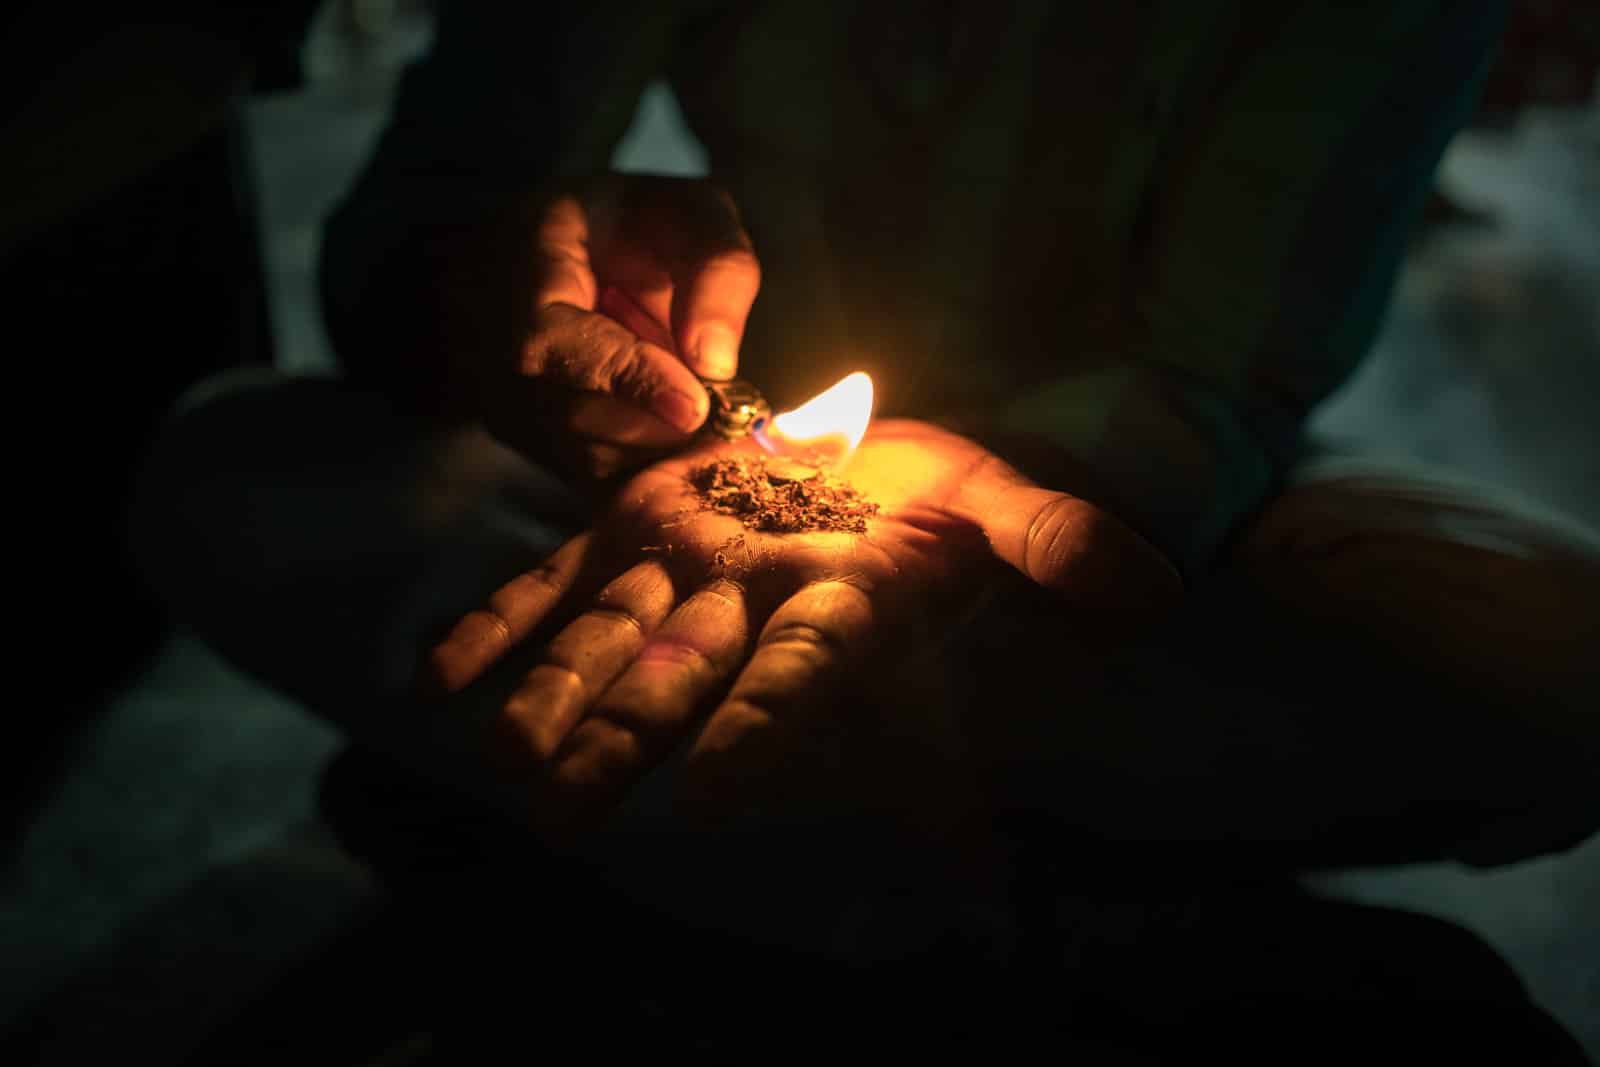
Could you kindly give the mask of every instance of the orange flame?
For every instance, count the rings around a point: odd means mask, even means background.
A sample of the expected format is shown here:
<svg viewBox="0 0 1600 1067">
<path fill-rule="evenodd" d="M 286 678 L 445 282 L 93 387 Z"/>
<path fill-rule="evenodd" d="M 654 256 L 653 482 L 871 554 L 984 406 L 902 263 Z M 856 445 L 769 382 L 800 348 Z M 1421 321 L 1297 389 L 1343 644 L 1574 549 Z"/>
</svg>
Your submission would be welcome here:
<svg viewBox="0 0 1600 1067">
<path fill-rule="evenodd" d="M 872 380 L 865 372 L 854 372 L 794 410 L 777 414 L 755 434 L 757 441 L 768 451 L 776 454 L 803 455 L 821 460 L 836 469 L 843 467 L 864 435 L 870 422 L 874 396 Z"/>
</svg>

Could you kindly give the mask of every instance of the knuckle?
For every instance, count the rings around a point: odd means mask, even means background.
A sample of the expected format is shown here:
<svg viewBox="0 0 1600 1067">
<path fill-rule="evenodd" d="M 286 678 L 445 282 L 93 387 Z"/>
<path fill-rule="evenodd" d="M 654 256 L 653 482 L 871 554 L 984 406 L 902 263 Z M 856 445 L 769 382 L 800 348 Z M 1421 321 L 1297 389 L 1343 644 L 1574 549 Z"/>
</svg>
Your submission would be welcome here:
<svg viewBox="0 0 1600 1067">
<path fill-rule="evenodd" d="M 544 723 L 541 729 L 550 729 L 550 724 L 544 722 L 547 713 L 563 701 L 573 699 L 582 700 L 587 690 L 587 683 L 580 671 L 552 648 L 547 654 L 547 658 L 532 668 L 519 686 L 506 701 L 502 712 L 505 717 L 525 722 Z"/>
<path fill-rule="evenodd" d="M 630 670 L 600 697 L 591 717 L 608 720 L 632 731 L 647 739 L 667 741 L 683 724 L 710 682 L 717 676 L 717 669 L 704 652 L 681 643 L 648 646 Z"/>
<path fill-rule="evenodd" d="M 598 392 L 611 392 L 616 381 L 626 382 L 639 374 L 642 343 L 628 331 L 600 315 L 557 303 L 536 311 L 532 329 L 522 346 L 519 370 L 524 376 L 548 379 L 577 389 Z"/>
<path fill-rule="evenodd" d="M 971 484 L 986 486 L 1013 486 L 1021 480 L 1021 475 L 1012 465 L 993 453 L 986 450 L 981 450 L 964 475 L 964 480 Z"/>
<path fill-rule="evenodd" d="M 554 592 L 560 591 L 561 585 L 561 576 L 559 570 L 551 563 L 545 562 L 527 571 L 521 576 L 522 581 L 538 589 Z"/>
<path fill-rule="evenodd" d="M 758 283 L 763 275 L 759 259 L 751 248 L 747 246 L 721 249 L 709 256 L 703 268 L 704 272 L 744 277 Z"/>
<path fill-rule="evenodd" d="M 564 694 L 570 694 L 580 699 L 584 690 L 584 681 L 574 670 L 552 663 L 544 663 L 533 669 L 522 686 L 507 699 L 500 712 L 499 723 L 503 734 L 517 739 L 533 762 L 544 764 L 553 758 L 564 736 L 564 723 L 548 714 L 554 703 Z"/>
<path fill-rule="evenodd" d="M 554 695 L 565 693 L 581 695 L 586 685 L 584 678 L 572 665 L 552 658 L 535 667 L 522 687 L 513 698 L 526 706 L 531 706 Z"/>
<path fill-rule="evenodd" d="M 658 640 L 650 643 L 641 653 L 640 660 L 655 667 L 666 666 L 691 678 L 715 676 L 718 672 L 716 664 L 708 653 L 695 645 L 682 640 Z"/>
<path fill-rule="evenodd" d="M 482 654 L 496 655 L 512 643 L 514 636 L 513 626 L 503 613 L 491 606 L 471 611 L 459 622 L 444 646 L 454 650 L 470 648 Z"/>
<path fill-rule="evenodd" d="M 1083 510 L 1076 499 L 1068 497 L 1056 497 L 1043 504 L 1030 519 L 1025 536 L 1023 560 L 1027 576 L 1048 585 L 1064 574 L 1084 533 Z"/>
<path fill-rule="evenodd" d="M 586 246 L 577 243 L 542 240 L 538 250 L 539 260 L 536 266 L 535 280 L 540 296 L 539 304 L 559 304 L 558 294 L 570 294 L 574 288 L 585 297 L 593 296 L 594 285 L 593 269 Z"/>
<path fill-rule="evenodd" d="M 568 304 L 553 303 L 535 309 L 530 320 L 530 328 L 521 348 L 520 370 L 525 375 L 540 376 L 559 366 L 564 351 L 571 347 L 571 336 L 582 312 Z"/>
<path fill-rule="evenodd" d="M 638 733 L 626 725 L 604 717 L 594 717 L 586 721 L 582 729 L 585 735 L 583 741 L 585 745 L 607 750 L 617 755 L 635 759 L 641 755 Z"/>
<path fill-rule="evenodd" d="M 545 337 L 550 333 L 573 321 L 577 314 L 581 314 L 580 310 L 566 303 L 556 302 L 536 307 L 532 312 L 530 318 L 530 331 L 533 338 Z"/>
<path fill-rule="evenodd" d="M 495 615 L 506 628 L 508 638 L 511 630 L 508 618 L 526 596 L 542 597 L 561 593 L 563 586 L 561 574 L 554 566 L 546 563 L 526 571 L 515 580 L 491 596 L 487 611 Z"/>
<path fill-rule="evenodd" d="M 550 355 L 550 341 L 544 329 L 536 322 L 534 328 L 523 342 L 518 361 L 518 372 L 524 376 L 535 377 L 542 375 Z"/>
<path fill-rule="evenodd" d="M 716 602 L 719 607 L 735 612 L 742 611 L 747 591 L 744 583 L 740 580 L 725 574 L 719 576 L 699 591 L 696 595 Z"/>
<path fill-rule="evenodd" d="M 815 624 L 829 637 L 832 644 L 842 647 L 846 634 L 858 634 L 871 624 L 874 614 L 874 592 L 877 584 L 868 572 L 874 564 L 856 567 L 810 585 L 800 595 L 803 599 L 803 613 L 795 618 L 815 620 Z M 860 559 L 852 559 L 852 563 L 861 563 Z"/>
<path fill-rule="evenodd" d="M 477 609 L 463 617 L 444 640 L 429 650 L 422 665 L 425 676 L 435 688 L 447 694 L 455 693 L 470 684 L 511 646 L 515 637 L 510 623 L 499 613 L 488 609 Z"/>
<path fill-rule="evenodd" d="M 644 396 L 651 392 L 659 376 L 644 342 L 634 338 L 624 339 L 618 338 L 615 343 L 607 346 L 595 367 L 596 384 L 592 387 L 623 397 Z"/>
<path fill-rule="evenodd" d="M 608 718 L 590 717 L 574 730 L 563 747 L 553 778 L 555 784 L 559 789 L 580 790 L 600 786 L 618 767 L 640 764 L 646 755 L 638 733 L 626 726 Z"/>
<path fill-rule="evenodd" d="M 603 391 L 608 383 L 618 359 L 618 349 L 623 346 L 619 339 L 601 322 L 598 316 L 586 316 L 581 322 L 575 323 L 567 343 L 556 350 L 557 360 L 564 383 L 588 390 Z"/>
<path fill-rule="evenodd" d="M 814 662 L 820 662 L 843 653 L 838 637 L 811 623 L 799 620 L 787 620 L 776 623 L 768 633 L 765 644 L 774 649 L 800 655 Z"/>
<path fill-rule="evenodd" d="M 620 628 L 642 638 L 647 628 L 637 613 L 628 607 L 603 601 L 587 613 L 598 624 L 607 625 L 611 628 Z"/>
</svg>

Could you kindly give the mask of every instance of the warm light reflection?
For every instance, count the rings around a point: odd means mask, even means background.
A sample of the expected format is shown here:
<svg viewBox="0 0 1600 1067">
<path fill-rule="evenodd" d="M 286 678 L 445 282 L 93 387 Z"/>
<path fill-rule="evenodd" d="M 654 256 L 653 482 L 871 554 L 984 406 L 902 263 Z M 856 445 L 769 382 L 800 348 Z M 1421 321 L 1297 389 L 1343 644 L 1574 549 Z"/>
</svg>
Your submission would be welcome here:
<svg viewBox="0 0 1600 1067">
<path fill-rule="evenodd" d="M 836 469 L 844 465 L 864 435 L 871 418 L 873 399 L 873 384 L 865 372 L 854 372 L 796 409 L 775 415 L 768 424 L 756 432 L 755 437 L 766 450 L 775 454 L 804 455 L 821 460 Z"/>
</svg>

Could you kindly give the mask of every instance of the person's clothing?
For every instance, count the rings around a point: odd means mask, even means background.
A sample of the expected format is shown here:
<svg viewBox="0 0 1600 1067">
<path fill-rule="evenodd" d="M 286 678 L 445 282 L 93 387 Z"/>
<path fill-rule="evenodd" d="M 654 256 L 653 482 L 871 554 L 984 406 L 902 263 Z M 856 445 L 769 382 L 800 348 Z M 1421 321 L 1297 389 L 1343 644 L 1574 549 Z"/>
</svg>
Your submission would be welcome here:
<svg viewBox="0 0 1600 1067">
<path fill-rule="evenodd" d="M 1239 1040 L 1240 1005 L 1322 1026 L 1343 1003 L 1353 1026 L 1410 1026 L 1421 1041 L 1449 1040 L 1465 1011 L 1487 1040 L 1569 1042 L 1506 980 L 1456 954 L 1472 946 L 1270 890 L 1290 872 L 1333 865 L 1448 858 L 1496 864 L 1570 846 L 1594 830 L 1593 743 L 1585 718 L 1600 701 L 1581 634 L 1600 632 L 1600 536 L 1507 497 L 1412 467 L 1324 455 L 1306 462 L 1172 624 L 1108 671 L 1063 684 L 1058 672 L 1071 651 L 1055 646 L 1033 676 L 1012 676 L 1009 704 L 1040 709 L 1053 729 L 1018 739 L 1019 754 L 996 824 L 1043 858 L 1064 927 L 1045 940 L 1068 970 L 1031 984 L 1063 1022 L 1063 1040 L 1149 1043 Z M 666 939 L 677 922 L 702 946 L 709 935 L 772 952 L 902 964 L 927 977 L 916 953 L 948 936 L 987 958 L 942 875 L 944 859 L 867 819 L 740 825 L 730 839 L 704 839 L 667 817 L 672 766 L 648 779 L 610 829 L 522 881 L 494 865 L 536 855 L 507 841 L 529 798 L 491 784 L 481 762 L 485 727 L 538 648 L 525 649 L 485 682 L 443 703 L 412 699 L 416 658 L 454 619 L 589 519 L 560 486 L 475 428 L 428 433 L 376 395 L 345 384 L 259 376 L 214 382 L 173 422 L 146 475 L 136 527 L 142 560 L 181 617 L 236 664 L 335 721 L 402 771 L 339 786 L 335 815 L 359 856 L 406 865 L 486 918 L 495 945 L 551 908 L 572 919 L 561 901 L 567 877 L 604 886 L 606 916 L 626 915 Z M 1046 599 L 962 631 L 945 657 L 953 683 L 1034 661 L 1029 634 L 1053 606 Z M 487 943 L 465 935 L 456 905 L 432 916 L 453 943 Z M 998 693 L 952 685 L 948 697 L 993 710 Z M 477 816 L 509 815 L 474 860 Z M 1169 978 L 1158 996 L 1138 996 L 1147 968 Z M 516 902 L 505 923 L 481 894 L 495 891 Z M 1396 939 L 1445 952 L 1395 958 Z M 448 798 L 405 781 L 436 779 Z M 1462 984 L 1439 986 L 1433 963 Z"/>
<path fill-rule="evenodd" d="M 278 980 L 272 993 L 214 1039 L 217 1050 L 250 1047 L 264 1030 L 361 1035 L 392 1044 L 397 1033 L 427 1033 L 444 1063 L 493 1057 L 528 1034 L 530 1009 L 563 1025 L 538 1028 L 545 1056 L 593 1058 L 598 1033 L 613 1060 L 690 1049 L 705 1062 L 811 1063 L 850 1051 L 852 1059 L 1019 1062 L 1049 1055 L 1096 1064 L 1188 1064 L 1214 1056 L 1230 1063 L 1346 1063 L 1380 1057 L 1569 1064 L 1588 1063 L 1579 1047 L 1530 997 L 1507 964 L 1469 932 L 1437 918 L 1317 897 L 1283 878 L 1225 871 L 1156 854 L 1068 849 L 1030 861 L 1017 897 L 1027 918 L 1023 951 L 1003 961 L 986 960 L 958 939 L 935 940 L 891 959 L 845 964 L 680 922 L 637 889 L 620 890 L 581 865 L 532 844 L 520 826 L 495 820 L 357 748 L 332 761 L 319 789 L 320 810 L 350 854 L 371 868 L 391 893 L 384 914 Z M 840 866 L 874 875 L 885 867 L 885 841 L 843 841 L 831 831 L 826 839 L 750 834 L 687 855 L 677 840 L 656 843 L 659 868 L 693 864 L 718 897 L 745 891 L 755 871 L 783 869 L 793 896 L 815 888 L 793 873 Z M 888 856 L 905 866 L 900 884 L 879 893 L 884 906 L 903 913 L 937 905 L 916 895 L 917 857 L 888 845 Z M 774 915 L 787 909 L 786 899 L 769 898 Z"/>
<path fill-rule="evenodd" d="M 23 0 L 0 12 L 0 95 L 5 111 L 0 148 L 9 164 L 0 176 L 0 262 L 39 255 L 39 245 L 70 250 L 76 241 L 84 256 L 104 248 L 109 239 L 148 240 L 139 206 L 181 229 L 195 223 L 167 201 L 139 202 L 172 184 L 174 171 L 196 184 L 202 211 L 222 194 L 241 201 L 232 211 L 253 216 L 255 199 L 238 160 L 216 173 L 193 161 L 216 154 L 216 141 L 228 138 L 244 93 L 285 88 L 283 57 L 301 47 L 317 0 L 297 0 L 269 5 L 228 5 L 171 0 L 86 12 L 60 4 Z M 132 232 L 118 235 L 119 224 Z"/>
<path fill-rule="evenodd" d="M 740 367 L 782 410 L 859 368 L 874 374 L 883 412 L 958 419 L 979 434 L 1023 432 L 1048 439 L 1074 461 L 1068 490 L 1110 506 L 1192 574 L 1205 570 L 1240 520 L 1268 497 L 1297 453 L 1304 414 L 1349 374 L 1371 341 L 1408 234 L 1446 141 L 1468 114 L 1504 14 L 1502 3 L 1060 3 L 824 4 L 797 1 L 750 5 L 443 6 L 434 51 L 407 76 L 378 155 L 327 231 L 324 290 L 337 349 L 359 374 L 395 378 L 439 356 L 439 323 L 437 235 L 492 217 L 517 241 L 516 213 L 553 180 L 603 172 L 648 80 L 669 77 L 720 181 L 743 209 L 765 272 Z M 460 268 L 486 292 L 526 248 Z"/>
<path fill-rule="evenodd" d="M 877 964 L 846 964 L 678 922 L 637 891 L 626 893 L 529 839 L 525 831 L 354 748 L 331 761 L 319 787 L 319 816 L 383 890 L 341 928 L 251 990 L 217 990 L 237 1010 L 224 1019 L 201 1002 L 187 1020 L 159 992 L 122 996 L 129 974 L 101 969 L 54 992 L 18 1027 L 0 1029 L 4 1061 L 50 1067 L 117 1060 L 141 1034 L 161 1044 L 167 1063 L 253 1067 L 289 1063 L 495 1064 L 521 1055 L 544 1062 L 688 1060 L 705 1064 L 856 1062 L 1021 1063 L 1046 1058 L 1095 1065 L 1420 1062 L 1506 1063 L 1561 1067 L 1591 1062 L 1481 939 L 1437 918 L 1315 897 L 1288 882 L 1157 859 L 1071 852 L 1029 878 L 1027 952 L 1001 964 L 949 939 Z M 838 843 L 749 835 L 714 853 L 688 855 L 664 842 L 660 866 L 697 865 L 715 895 L 739 894 L 763 868 L 849 863 L 875 869 L 882 859 Z M 179 982 L 199 980 L 182 954 L 168 962 Z M 150 1019 L 135 1013 L 150 1004 L 169 1006 Z M 895 906 L 922 906 L 911 894 L 899 894 Z"/>
<path fill-rule="evenodd" d="M 356 382 L 226 389 L 183 414 L 152 465 L 140 528 L 151 572 L 185 618 L 232 659 L 420 772 L 468 789 L 485 781 L 478 735 L 538 648 L 522 649 L 483 683 L 439 705 L 411 699 L 415 659 L 455 619 L 590 518 L 560 486 L 470 426 L 429 430 L 378 399 L 379 386 L 428 396 L 452 344 L 518 344 L 528 297 L 528 213 L 552 181 L 603 171 L 647 81 L 667 76 L 748 221 L 766 272 L 741 368 L 783 408 L 859 367 L 874 372 L 888 413 L 949 418 L 995 440 L 1020 432 L 1052 441 L 1093 473 L 1093 482 L 1049 483 L 1106 503 L 1186 567 L 1192 592 L 1171 624 L 1106 669 L 1060 681 L 1071 658 L 1059 605 L 1037 591 L 954 636 L 941 697 L 963 708 L 1004 696 L 1021 708 L 996 813 L 1065 853 L 1091 845 L 1270 869 L 1455 856 L 1492 863 L 1562 847 L 1593 830 L 1593 678 L 1574 635 L 1598 630 L 1600 551 L 1593 537 L 1481 492 L 1444 492 L 1430 475 L 1395 470 L 1313 479 L 1301 419 L 1355 366 L 1375 329 L 1415 209 L 1492 49 L 1500 6 L 1149 3 L 1137 6 L 947 5 L 937 9 L 785 3 L 680 12 L 654 7 L 494 12 L 446 6 L 432 55 L 409 74 L 376 160 L 328 227 L 323 284 L 332 335 Z M 682 916 L 807 947 L 829 943 L 861 871 L 834 864 L 741 871 L 737 893 L 707 891 L 707 865 L 660 860 L 688 838 L 663 816 L 670 766 L 636 791 L 617 825 L 585 846 L 612 883 Z M 488 798 L 515 815 L 528 797 L 484 784 Z M 462 256 L 459 236 L 492 239 Z"/>
<path fill-rule="evenodd" d="M 309 18 L 308 4 L 300 0 L 254 15 L 215 5 L 164 3 L 90 13 L 61 4 L 11 3 L 0 16 L 0 95 L 6 111 L 0 133 L 0 277 L 11 353 L 10 393 L 46 405 L 25 421 L 30 446 L 13 493 L 24 521 L 18 555 L 54 577 L 24 597 L 17 612 L 39 635 L 72 632 L 88 603 L 112 641 L 86 660 L 74 645 L 46 642 L 52 674 L 71 674 L 78 693 L 54 714 L 29 718 L 7 749 L 0 774 L 0 813 L 9 850 L 67 763 L 75 735 L 158 646 L 168 624 L 127 558 L 124 530 L 129 481 L 151 437 L 183 389 L 228 367 L 272 362 L 273 352 L 242 90 L 248 81 L 251 56 L 295 32 L 295 11 Z"/>
</svg>

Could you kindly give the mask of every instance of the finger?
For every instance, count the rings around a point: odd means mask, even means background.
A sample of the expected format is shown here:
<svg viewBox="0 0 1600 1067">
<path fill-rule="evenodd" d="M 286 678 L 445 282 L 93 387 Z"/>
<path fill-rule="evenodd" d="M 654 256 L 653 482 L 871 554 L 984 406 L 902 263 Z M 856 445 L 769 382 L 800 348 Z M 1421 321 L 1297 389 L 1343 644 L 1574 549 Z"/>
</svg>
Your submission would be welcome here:
<svg viewBox="0 0 1600 1067">
<path fill-rule="evenodd" d="M 660 449 L 681 447 L 686 441 L 685 432 L 654 414 L 612 396 L 596 393 L 573 393 L 559 400 L 564 409 L 559 416 L 560 425 L 585 442 L 601 442 L 632 449 Z"/>
<path fill-rule="evenodd" d="M 734 202 L 727 193 L 704 182 L 675 179 L 634 179 L 620 183 L 600 183 L 589 190 L 587 204 L 593 220 L 596 271 L 628 292 L 657 322 L 669 322 L 677 354 L 700 376 L 717 380 L 735 377 L 738 366 L 738 349 L 760 282 L 760 267 Z"/>
<path fill-rule="evenodd" d="M 539 257 L 534 307 L 541 307 L 561 303 L 585 310 L 595 310 L 598 295 L 596 283 L 589 256 L 589 229 L 587 215 L 576 197 L 557 198 L 547 207 L 536 229 L 536 250 Z"/>
<path fill-rule="evenodd" d="M 722 704 L 715 710 L 691 748 L 685 762 L 684 798 L 692 809 L 708 815 L 734 808 L 753 796 L 759 796 L 784 755 L 789 737 L 800 737 L 819 726 L 819 711 L 828 706 L 848 665 L 864 653 L 872 632 L 875 614 L 868 593 L 848 582 L 838 580 L 811 584 L 782 604 L 766 623 L 752 657 Z"/>
<path fill-rule="evenodd" d="M 596 276 L 602 281 L 600 310 L 604 310 L 636 332 L 669 350 L 677 349 L 669 326 L 675 281 L 666 264 L 673 242 L 658 235 L 643 234 L 608 242 L 603 252 L 594 252 Z"/>
<path fill-rule="evenodd" d="M 474 681 L 516 645 L 523 641 L 572 587 L 589 551 L 591 535 L 585 534 L 570 540 L 535 568 L 521 574 L 492 594 L 485 607 L 472 611 L 458 621 L 444 640 L 431 649 L 425 678 L 431 687 L 444 694 L 456 693 Z"/>
<path fill-rule="evenodd" d="M 607 314 L 593 314 L 602 302 L 589 254 L 590 230 L 588 216 L 576 197 L 563 197 L 552 201 L 539 223 L 536 236 L 539 265 L 534 303 L 536 316 L 523 354 L 522 373 L 577 390 L 611 395 L 629 405 L 650 412 L 680 432 L 693 432 L 704 420 L 709 400 L 696 378 L 670 353 L 670 335 L 663 325 L 671 291 L 669 286 L 660 298 L 660 314 L 654 317 L 632 300 L 624 323 L 616 312 L 620 290 L 608 290 Z M 662 284 L 670 280 L 661 273 Z"/>
<path fill-rule="evenodd" d="M 569 819 L 612 807 L 635 782 L 668 757 L 692 724 L 705 701 L 731 678 L 745 654 L 750 638 L 744 590 L 731 581 L 719 581 L 690 597 L 646 640 L 634 661 L 602 696 L 588 716 L 570 734 L 558 756 L 552 782 Z"/>
<path fill-rule="evenodd" d="M 1076 602 L 1104 613 L 1101 617 L 1106 623 L 1125 617 L 1146 617 L 1182 596 L 1182 580 L 1175 568 L 1158 549 L 1105 509 L 1080 498 L 1036 485 L 996 458 L 963 483 L 956 510 L 979 524 L 994 554 L 1037 583 L 1071 597 Z"/>
<path fill-rule="evenodd" d="M 685 362 L 700 376 L 714 380 L 724 380 L 737 376 L 739 352 L 750 311 L 760 288 L 761 270 L 747 237 L 740 228 L 732 242 L 682 266 L 675 272 L 672 308 L 673 331 Z"/>
<path fill-rule="evenodd" d="M 533 765 L 546 765 L 587 708 L 635 658 L 674 605 L 672 580 L 665 568 L 653 560 L 636 565 L 602 589 L 593 607 L 573 620 L 547 645 L 541 661 L 528 674 L 502 708 L 500 739 Z"/>
<path fill-rule="evenodd" d="M 710 400 L 695 374 L 670 352 L 643 339 L 610 318 L 563 303 L 554 303 L 535 310 L 532 330 L 523 350 L 521 372 L 531 379 L 576 390 L 607 395 L 654 415 L 684 433 L 695 431 L 704 421 Z"/>
<path fill-rule="evenodd" d="M 597 310 L 609 316 L 642 339 L 667 350 L 675 349 L 675 342 L 666 323 L 670 315 L 671 295 L 670 287 L 663 294 L 658 308 L 648 296 L 636 297 L 623 288 L 613 284 L 602 289 Z"/>
</svg>

